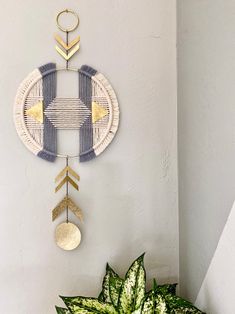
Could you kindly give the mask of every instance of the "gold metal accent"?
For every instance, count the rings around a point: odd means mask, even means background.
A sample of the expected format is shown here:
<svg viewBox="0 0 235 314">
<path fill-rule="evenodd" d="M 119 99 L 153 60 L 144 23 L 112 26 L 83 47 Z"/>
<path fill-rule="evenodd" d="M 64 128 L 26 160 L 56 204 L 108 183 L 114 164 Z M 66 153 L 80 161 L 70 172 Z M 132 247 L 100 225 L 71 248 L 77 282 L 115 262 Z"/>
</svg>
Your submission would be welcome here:
<svg viewBox="0 0 235 314">
<path fill-rule="evenodd" d="M 56 41 L 66 50 L 69 50 L 76 44 L 80 41 L 80 36 L 78 36 L 67 45 L 61 37 L 57 34 L 55 34 L 55 37 L 54 35 Z"/>
<path fill-rule="evenodd" d="M 64 175 L 68 174 L 67 173 L 67 172 L 73 176 L 73 177 L 79 181 L 80 180 L 80 176 L 69 166 L 66 166 L 57 176 L 55 179 L 55 182 L 57 182 L 64 177 Z"/>
<path fill-rule="evenodd" d="M 70 223 L 64 222 L 66 223 L 59 224 L 56 228 L 55 235 L 55 239 L 58 246 L 62 249 L 68 251 L 73 250 L 78 247 L 81 241 L 81 233 L 78 227 L 74 224 L 69 222 Z"/>
<path fill-rule="evenodd" d="M 39 101 L 39 102 L 32 106 L 31 108 L 27 109 L 25 113 L 29 116 L 35 119 L 37 122 L 42 123 L 43 123 L 43 101 Z"/>
<path fill-rule="evenodd" d="M 83 221 L 83 217 L 81 209 L 73 202 L 71 198 L 66 196 L 53 210 L 52 213 L 52 221 L 53 221 L 59 217 L 66 208 L 67 208 L 71 211 L 72 211 L 75 216 L 82 221 Z"/>
<path fill-rule="evenodd" d="M 101 119 L 107 115 L 108 115 L 108 111 L 105 108 L 101 107 L 98 103 L 94 102 L 92 102 L 92 123 L 94 123 Z"/>
<path fill-rule="evenodd" d="M 83 221 L 83 215 L 81 209 L 74 203 L 70 197 L 67 197 L 67 205 L 68 207 L 79 220 L 80 218 L 80 221 Z"/>
<path fill-rule="evenodd" d="M 67 54 L 60 48 L 56 45 L 55 48 L 58 53 L 67 61 L 78 51 L 80 47 L 79 43 Z"/>
<path fill-rule="evenodd" d="M 79 187 L 78 186 L 73 179 L 71 179 L 67 174 L 66 176 L 59 184 L 55 189 L 55 192 L 58 192 L 64 184 L 68 182 L 69 183 L 77 190 L 79 190 Z"/>
<path fill-rule="evenodd" d="M 76 12 L 72 10 L 68 9 L 64 9 L 66 10 L 63 10 L 57 14 L 56 18 L 56 22 L 59 29 L 64 32 L 71 32 L 73 31 L 78 27 L 79 23 L 79 18 Z M 59 21 L 60 18 L 62 14 L 64 14 L 65 13 L 69 13 L 73 15 L 76 19 L 77 20 L 74 26 L 70 28 L 66 29 L 67 28 L 62 27 Z"/>
</svg>

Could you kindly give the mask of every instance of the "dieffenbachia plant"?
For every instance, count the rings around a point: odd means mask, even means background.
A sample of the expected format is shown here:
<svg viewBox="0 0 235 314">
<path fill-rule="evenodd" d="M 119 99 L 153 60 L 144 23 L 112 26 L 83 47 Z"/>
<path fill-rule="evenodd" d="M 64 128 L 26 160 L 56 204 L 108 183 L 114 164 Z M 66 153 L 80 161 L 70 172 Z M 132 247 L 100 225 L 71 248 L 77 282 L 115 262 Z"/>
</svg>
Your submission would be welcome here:
<svg viewBox="0 0 235 314">
<path fill-rule="evenodd" d="M 67 308 L 56 307 L 57 314 L 92 314 L 96 313 L 103 314 L 176 314 L 191 313 L 196 314 L 203 313 L 195 307 L 189 302 L 176 295 L 176 284 L 157 285 L 155 279 L 152 290 L 146 292 L 146 274 L 144 266 L 144 255 L 142 255 L 137 259 L 135 260 L 129 269 L 124 279 L 120 278 L 116 272 L 107 264 L 106 273 L 103 281 L 102 290 L 98 298 L 80 297 L 61 297 Z"/>
</svg>

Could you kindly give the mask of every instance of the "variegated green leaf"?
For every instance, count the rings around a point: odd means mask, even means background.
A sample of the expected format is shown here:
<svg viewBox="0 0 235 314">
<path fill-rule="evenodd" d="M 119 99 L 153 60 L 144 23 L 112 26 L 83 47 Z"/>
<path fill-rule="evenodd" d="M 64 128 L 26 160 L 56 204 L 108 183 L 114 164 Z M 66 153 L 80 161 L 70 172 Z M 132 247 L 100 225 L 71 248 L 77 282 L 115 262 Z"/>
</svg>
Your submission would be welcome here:
<svg viewBox="0 0 235 314">
<path fill-rule="evenodd" d="M 169 313 L 172 314 L 199 314 L 204 313 L 199 310 L 185 307 L 180 307 L 182 308 L 175 309 L 170 311 Z"/>
<path fill-rule="evenodd" d="M 68 314 L 92 314 L 97 313 L 95 314 L 99 313 L 97 311 L 89 310 L 82 308 L 77 308 L 73 311 L 68 311 Z M 67 314 L 67 312 L 65 313 Z"/>
<path fill-rule="evenodd" d="M 103 291 L 101 291 L 98 297 L 98 300 L 102 302 L 104 302 L 104 296 Z"/>
<path fill-rule="evenodd" d="M 176 294 L 176 290 L 177 284 L 165 284 L 163 285 L 158 285 L 156 289 L 157 289 L 158 292 L 164 295 L 169 294 L 177 295 Z"/>
<path fill-rule="evenodd" d="M 65 304 L 68 308 L 73 314 L 81 314 L 79 313 L 86 314 L 94 313 L 105 314 L 118 314 L 118 312 L 117 312 L 112 304 L 102 302 L 97 299 L 93 298 L 81 297 L 77 296 L 79 297 L 61 297 Z"/>
<path fill-rule="evenodd" d="M 131 313 L 134 314 L 141 314 L 142 312 L 141 313 L 141 308 L 138 309 Z"/>
<path fill-rule="evenodd" d="M 112 277 L 114 278 L 110 278 L 110 282 L 109 287 L 110 297 L 113 304 L 116 308 L 118 305 L 119 297 L 122 285 L 124 281 L 119 277 Z"/>
<path fill-rule="evenodd" d="M 56 307 L 57 314 L 71 314 L 71 312 L 67 309 L 62 308 L 58 307 Z"/>
<path fill-rule="evenodd" d="M 121 280 L 121 279 L 115 271 L 107 264 L 106 269 L 106 273 L 104 277 L 102 287 L 102 291 L 98 297 L 99 301 L 107 302 L 111 303 L 112 301 L 110 294 L 111 290 L 110 289 L 110 279 L 114 278 L 114 279 L 116 278 Z"/>
<path fill-rule="evenodd" d="M 144 254 L 134 261 L 134 262 L 129 269 L 126 275 L 125 280 L 122 286 L 120 294 L 119 303 L 119 310 L 121 314 L 130 314 L 139 308 L 142 304 L 145 294 L 145 290 L 146 278 L 144 266 L 143 264 Z"/>
<path fill-rule="evenodd" d="M 147 295 L 147 296 L 142 306 L 141 314 L 164 314 L 168 313 L 167 310 L 166 304 L 162 296 L 155 293 L 157 292 L 154 291 L 150 291 Z"/>
<path fill-rule="evenodd" d="M 173 314 L 190 313 L 199 314 L 203 313 L 189 302 L 177 296 L 170 294 L 166 294 L 164 297 L 164 298 L 166 302 L 169 313 Z"/>
</svg>

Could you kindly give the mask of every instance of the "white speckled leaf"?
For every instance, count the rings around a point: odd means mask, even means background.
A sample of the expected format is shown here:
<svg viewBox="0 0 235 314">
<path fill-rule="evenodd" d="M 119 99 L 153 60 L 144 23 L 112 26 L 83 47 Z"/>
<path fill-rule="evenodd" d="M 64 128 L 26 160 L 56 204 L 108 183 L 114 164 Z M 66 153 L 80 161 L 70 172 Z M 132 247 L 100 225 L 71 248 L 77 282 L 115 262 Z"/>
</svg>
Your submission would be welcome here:
<svg viewBox="0 0 235 314">
<path fill-rule="evenodd" d="M 141 308 L 138 309 L 131 313 L 134 314 L 141 314 L 142 312 L 141 313 Z"/>
<path fill-rule="evenodd" d="M 180 307 L 182 308 L 175 309 L 170 311 L 169 313 L 172 314 L 199 314 L 204 313 L 199 310 L 197 310 L 190 308 Z"/>
<path fill-rule="evenodd" d="M 188 313 L 199 314 L 204 313 L 202 312 L 189 302 L 179 297 L 172 294 L 165 294 L 167 295 L 163 296 L 166 302 L 167 306 L 169 310 L 169 313 L 174 314 L 181 314 L 185 313 L 190 314 Z"/>
<path fill-rule="evenodd" d="M 93 298 L 81 297 L 61 297 L 64 302 L 70 311 L 74 314 L 81 314 L 79 313 L 86 314 L 94 313 L 105 314 L 118 314 L 118 312 L 117 312 L 112 304 L 102 302 L 97 299 Z"/>
<path fill-rule="evenodd" d="M 161 295 L 157 295 L 154 291 L 150 291 L 147 296 L 142 306 L 142 309 L 141 314 L 164 314 L 168 313 L 167 310 L 166 304 L 162 296 Z"/>
<path fill-rule="evenodd" d="M 114 278 L 110 278 L 110 282 L 109 287 L 110 297 L 113 304 L 116 308 L 118 305 L 119 297 L 122 285 L 124 281 L 119 277 L 112 277 Z"/>
<path fill-rule="evenodd" d="M 110 284 L 110 280 L 113 278 L 118 280 L 118 279 L 122 280 L 114 270 L 107 264 L 106 269 L 106 273 L 104 277 L 102 287 L 102 291 L 98 298 L 99 300 L 100 301 L 112 303 L 112 299 L 110 293 L 111 293 Z"/>
<path fill-rule="evenodd" d="M 142 255 L 132 264 L 127 273 L 120 293 L 119 304 L 119 310 L 121 314 L 130 314 L 137 310 L 141 305 L 143 301 L 145 294 L 145 288 L 146 280 L 145 271 L 143 263 L 144 255 Z"/>
</svg>

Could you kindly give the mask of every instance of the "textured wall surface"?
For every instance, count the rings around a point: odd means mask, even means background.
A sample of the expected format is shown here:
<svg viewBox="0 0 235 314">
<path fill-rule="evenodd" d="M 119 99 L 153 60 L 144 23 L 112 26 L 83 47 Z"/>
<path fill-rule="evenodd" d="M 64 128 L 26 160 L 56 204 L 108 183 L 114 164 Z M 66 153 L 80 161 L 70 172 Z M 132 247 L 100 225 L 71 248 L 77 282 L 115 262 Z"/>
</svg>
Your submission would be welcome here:
<svg viewBox="0 0 235 314">
<path fill-rule="evenodd" d="M 234 200 L 235 183 L 234 179 L 235 169 L 234 163 L 235 149 L 235 90 L 234 86 L 235 76 L 235 60 L 234 56 L 235 44 L 234 38 L 235 28 L 234 18 L 235 14 L 235 2 L 231 0 L 225 1 L 216 0 L 212 1 L 180 0 L 178 4 L 178 104 L 179 164 L 179 193 L 180 225 L 180 278 L 182 294 L 195 300 L 210 263 Z"/>
<path fill-rule="evenodd" d="M 0 10 L 0 34 L 2 45 L 0 63 L 0 93 L 1 97 L 0 116 L 0 141 L 1 145 L 0 164 L 1 171 L 0 182 L 0 194 L 1 198 L 0 219 L 0 300 L 1 314 L 54 314 L 54 304 L 61 304 L 57 294 L 67 295 L 82 294 L 97 295 L 107 260 L 122 274 L 134 258 L 146 250 L 146 265 L 150 281 L 154 277 L 167 281 L 178 280 L 177 152 L 176 139 L 176 70 L 175 1 L 171 0 L 99 0 L 63 1 L 59 0 L 23 1 L 4 1 L 4 9 Z M 81 50 L 71 63 L 75 66 L 89 64 L 105 74 L 117 92 L 121 108 L 121 119 L 120 130 L 110 148 L 97 159 L 86 164 L 79 165 L 73 160 L 73 166 L 81 176 L 80 193 L 74 197 L 84 211 L 85 223 L 81 226 L 83 241 L 79 249 L 69 254 L 56 247 L 53 237 L 55 227 L 59 221 L 51 223 L 51 210 L 62 196 L 53 194 L 55 176 L 64 164 L 61 160 L 51 164 L 37 158 L 27 151 L 16 134 L 12 116 L 14 97 L 19 83 L 33 69 L 49 61 L 63 62 L 54 50 L 53 32 L 57 31 L 54 19 L 57 12 L 66 6 L 79 11 L 81 22 L 79 33 L 81 37 Z"/>
</svg>

